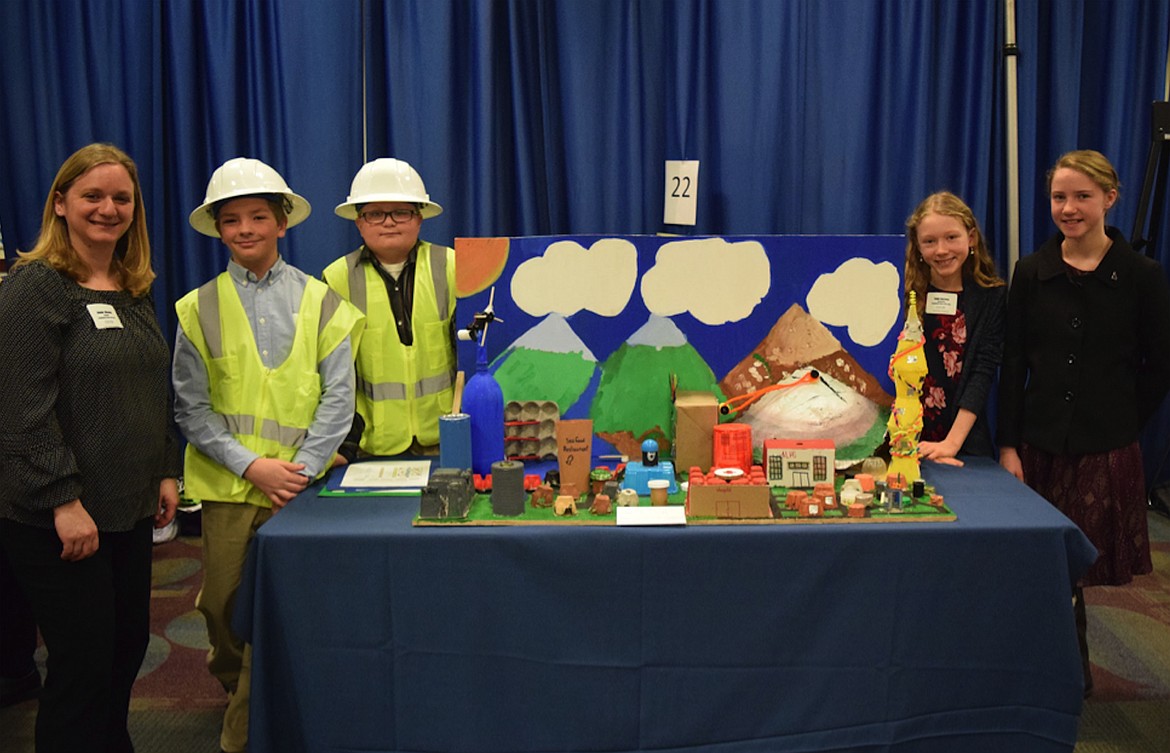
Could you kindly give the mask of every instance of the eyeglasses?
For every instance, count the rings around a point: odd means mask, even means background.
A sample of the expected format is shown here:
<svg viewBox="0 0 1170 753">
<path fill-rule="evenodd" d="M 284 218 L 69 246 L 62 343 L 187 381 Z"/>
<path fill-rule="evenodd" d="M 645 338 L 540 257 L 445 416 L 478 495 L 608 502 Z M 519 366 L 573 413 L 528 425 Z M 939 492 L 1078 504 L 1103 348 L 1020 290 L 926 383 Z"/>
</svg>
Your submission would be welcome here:
<svg viewBox="0 0 1170 753">
<path fill-rule="evenodd" d="M 358 216 L 366 222 L 370 224 L 377 225 L 382 224 L 389 216 L 396 224 L 401 223 L 408 222 L 421 213 L 414 209 L 406 209 L 400 208 L 387 211 L 379 210 L 372 210 L 361 212 Z"/>
</svg>

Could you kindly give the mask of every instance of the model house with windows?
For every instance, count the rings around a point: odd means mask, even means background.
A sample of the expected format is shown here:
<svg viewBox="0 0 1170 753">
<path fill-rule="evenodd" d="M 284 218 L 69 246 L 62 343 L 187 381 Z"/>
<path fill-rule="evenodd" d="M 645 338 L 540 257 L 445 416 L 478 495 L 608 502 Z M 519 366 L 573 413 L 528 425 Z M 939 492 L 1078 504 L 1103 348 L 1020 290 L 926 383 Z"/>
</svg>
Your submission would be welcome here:
<svg viewBox="0 0 1170 753">
<path fill-rule="evenodd" d="M 763 462 L 769 486 L 781 486 L 791 488 L 814 488 L 818 483 L 833 482 L 835 469 L 835 442 L 825 439 L 770 439 L 763 442 Z"/>
</svg>

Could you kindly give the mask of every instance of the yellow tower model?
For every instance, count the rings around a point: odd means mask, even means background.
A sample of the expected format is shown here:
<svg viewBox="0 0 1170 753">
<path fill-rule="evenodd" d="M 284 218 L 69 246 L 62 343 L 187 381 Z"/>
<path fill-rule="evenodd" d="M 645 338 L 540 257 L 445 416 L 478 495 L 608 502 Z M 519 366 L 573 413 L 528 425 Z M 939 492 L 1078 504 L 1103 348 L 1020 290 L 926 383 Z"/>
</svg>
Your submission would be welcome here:
<svg viewBox="0 0 1170 753">
<path fill-rule="evenodd" d="M 899 337 L 895 353 L 890 359 L 889 374 L 895 386 L 895 398 L 888 423 L 891 459 L 889 474 L 898 477 L 907 485 L 920 478 L 919 455 L 919 440 L 923 426 L 921 392 L 927 372 L 922 324 L 918 314 L 915 291 L 910 291 L 905 325 Z"/>
</svg>

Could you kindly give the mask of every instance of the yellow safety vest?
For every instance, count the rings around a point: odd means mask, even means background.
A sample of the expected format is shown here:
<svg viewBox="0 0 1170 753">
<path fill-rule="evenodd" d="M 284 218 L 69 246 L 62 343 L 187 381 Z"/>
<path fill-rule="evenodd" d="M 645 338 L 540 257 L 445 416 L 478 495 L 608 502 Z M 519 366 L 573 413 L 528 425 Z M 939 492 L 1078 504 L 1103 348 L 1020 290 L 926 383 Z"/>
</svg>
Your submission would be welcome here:
<svg viewBox="0 0 1170 753">
<path fill-rule="evenodd" d="M 363 320 L 359 312 L 318 280 L 309 279 L 302 297 L 292 347 L 286 360 L 273 370 L 263 366 L 248 318 L 230 275 L 226 272 L 180 299 L 175 307 L 182 330 L 201 355 L 208 371 L 212 410 L 223 416 L 233 436 L 243 445 L 263 457 L 291 461 L 302 444 L 316 412 L 321 394 L 318 364 L 350 336 L 359 345 Z M 195 499 L 248 503 L 266 508 L 272 504 L 259 489 L 189 444 L 186 448 L 184 478 L 187 495 Z"/>
<path fill-rule="evenodd" d="M 455 307 L 455 266 L 453 249 L 422 241 L 417 248 L 412 319 L 414 345 L 406 346 L 400 341 L 384 280 L 371 263 L 361 264 L 362 248 L 334 261 L 322 273 L 327 284 L 366 315 L 366 327 L 356 358 L 357 386 L 357 410 L 366 424 L 359 444 L 365 452 L 379 456 L 393 455 L 406 451 L 415 436 L 424 445 L 438 444 L 438 417 L 450 411 L 453 400 L 454 351 L 449 334 Z"/>
</svg>

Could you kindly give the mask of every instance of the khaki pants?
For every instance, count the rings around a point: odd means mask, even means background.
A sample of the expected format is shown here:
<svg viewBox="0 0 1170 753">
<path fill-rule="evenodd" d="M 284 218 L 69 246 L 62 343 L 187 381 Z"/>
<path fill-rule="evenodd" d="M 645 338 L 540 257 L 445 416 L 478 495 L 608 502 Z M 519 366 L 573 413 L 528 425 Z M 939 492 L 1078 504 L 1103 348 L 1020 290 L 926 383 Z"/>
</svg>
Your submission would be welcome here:
<svg viewBox="0 0 1170 753">
<path fill-rule="evenodd" d="M 258 528 L 272 516 L 272 510 L 245 503 L 205 502 L 201 514 L 204 582 L 196 600 L 196 606 L 206 620 L 210 647 L 207 662 L 210 671 L 220 682 L 228 693 L 228 703 L 221 732 L 220 747 L 228 753 L 241 753 L 246 750 L 248 731 L 248 705 L 250 690 L 251 648 L 232 632 L 231 624 L 235 600 L 247 554 L 247 546 Z"/>
</svg>

